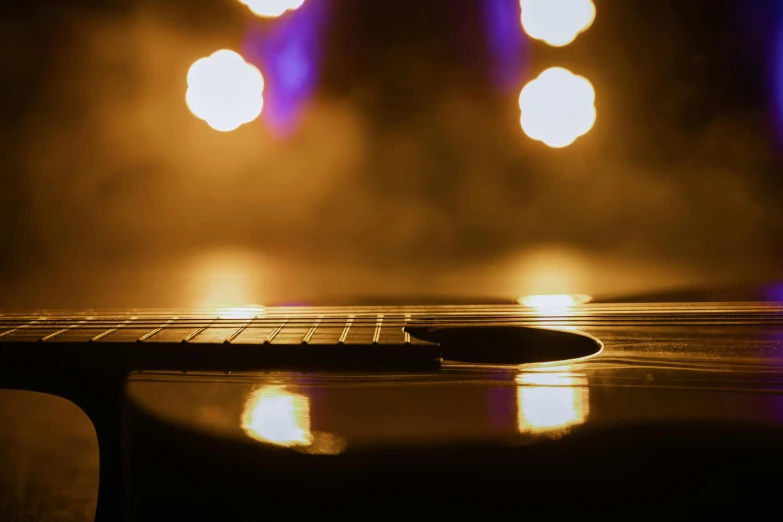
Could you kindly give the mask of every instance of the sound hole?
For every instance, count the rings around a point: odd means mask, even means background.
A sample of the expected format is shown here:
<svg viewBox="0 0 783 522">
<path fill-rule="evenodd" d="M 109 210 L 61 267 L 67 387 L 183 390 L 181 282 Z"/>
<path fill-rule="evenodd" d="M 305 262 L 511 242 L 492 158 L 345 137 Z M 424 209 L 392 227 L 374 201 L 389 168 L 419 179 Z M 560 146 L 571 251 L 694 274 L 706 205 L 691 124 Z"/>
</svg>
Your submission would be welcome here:
<svg viewBox="0 0 783 522">
<path fill-rule="evenodd" d="M 501 326 L 427 327 L 409 326 L 404 329 L 412 336 L 421 340 L 437 343 L 441 346 L 443 359 L 447 360 L 478 363 L 515 364 L 536 363 L 562 361 L 590 356 L 599 353 L 604 345 L 598 340 L 585 334 L 574 332 L 524 327 Z"/>
</svg>

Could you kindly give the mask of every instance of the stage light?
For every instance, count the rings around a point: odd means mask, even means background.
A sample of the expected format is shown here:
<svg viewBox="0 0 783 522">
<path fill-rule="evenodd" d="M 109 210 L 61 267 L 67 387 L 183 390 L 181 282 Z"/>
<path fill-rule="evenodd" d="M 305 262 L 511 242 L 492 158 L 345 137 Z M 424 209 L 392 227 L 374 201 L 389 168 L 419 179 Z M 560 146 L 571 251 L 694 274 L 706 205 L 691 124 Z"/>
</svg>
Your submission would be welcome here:
<svg viewBox="0 0 783 522">
<path fill-rule="evenodd" d="M 553 148 L 560 148 L 568 146 L 591 129 L 596 121 L 595 92 L 592 85 L 586 78 L 574 74 L 564 68 L 554 67 L 541 73 L 538 77 L 527 84 L 520 93 L 519 104 L 521 111 L 521 125 L 524 131 L 529 137 L 542 142 Z"/>
<path fill-rule="evenodd" d="M 552 46 L 558 47 L 567 45 L 574 41 L 578 35 L 588 29 L 595 19 L 596 9 L 592 0 L 520 0 L 522 26 L 527 34 L 535 39 L 541 40 Z"/>
<path fill-rule="evenodd" d="M 238 53 L 228 50 L 219 50 L 208 57 L 200 59 L 191 66 L 187 78 L 188 87 L 186 95 L 186 102 L 191 112 L 197 117 L 205 121 L 214 129 L 223 132 L 231 131 L 254 120 L 261 114 L 263 107 L 264 78 L 256 67 L 246 62 Z"/>
<path fill-rule="evenodd" d="M 262 17 L 275 18 L 284 14 L 285 12 L 295 10 L 302 6 L 305 0 L 237 0 L 241 3 L 247 6 L 255 14 Z"/>
</svg>

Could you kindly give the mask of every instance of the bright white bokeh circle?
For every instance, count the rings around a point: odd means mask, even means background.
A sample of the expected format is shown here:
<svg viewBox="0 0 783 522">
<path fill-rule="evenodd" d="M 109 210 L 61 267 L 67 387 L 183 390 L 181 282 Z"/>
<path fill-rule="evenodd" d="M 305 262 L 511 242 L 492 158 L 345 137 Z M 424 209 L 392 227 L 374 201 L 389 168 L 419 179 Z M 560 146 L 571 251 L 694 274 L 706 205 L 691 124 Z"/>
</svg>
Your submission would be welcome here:
<svg viewBox="0 0 783 522">
<path fill-rule="evenodd" d="M 187 77 L 188 89 L 186 95 L 186 102 L 191 112 L 197 117 L 205 121 L 215 130 L 228 132 L 254 120 L 261 114 L 263 107 L 263 99 L 264 79 L 260 71 L 254 66 L 246 62 L 238 53 L 228 50 L 219 50 L 208 57 L 200 59 L 191 66 Z"/>
<path fill-rule="evenodd" d="M 558 47 L 567 45 L 574 41 L 579 34 L 591 27 L 596 15 L 596 7 L 592 0 L 520 0 L 521 12 L 521 23 L 526 33 L 533 38 L 543 41 L 552 46 Z"/>
<path fill-rule="evenodd" d="M 522 90 L 519 97 L 519 106 L 521 110 L 521 126 L 528 136 L 555 148 L 560 148 L 568 146 L 591 129 L 596 121 L 595 94 L 593 86 L 586 78 L 574 74 L 564 68 L 554 67 L 543 71 L 538 77 L 527 84 Z"/>
<path fill-rule="evenodd" d="M 247 6 L 255 14 L 262 17 L 273 18 L 279 17 L 288 11 L 296 10 L 303 5 L 304 0 L 237 0 L 241 3 Z"/>
</svg>

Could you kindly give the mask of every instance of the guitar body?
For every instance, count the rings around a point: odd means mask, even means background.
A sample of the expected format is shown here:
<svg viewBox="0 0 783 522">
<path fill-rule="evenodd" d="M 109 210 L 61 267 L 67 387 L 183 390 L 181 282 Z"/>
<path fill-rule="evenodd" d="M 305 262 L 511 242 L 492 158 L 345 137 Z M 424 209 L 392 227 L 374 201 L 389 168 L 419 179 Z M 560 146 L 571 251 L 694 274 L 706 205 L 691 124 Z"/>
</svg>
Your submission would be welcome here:
<svg viewBox="0 0 783 522">
<path fill-rule="evenodd" d="M 344 310 L 335 309 L 267 310 L 262 318 L 194 319 L 173 336 L 183 338 L 208 325 L 188 341 L 135 342 L 135 353 L 154 354 L 128 363 L 137 367 L 123 374 L 116 404 L 121 417 L 112 417 L 94 403 L 80 404 L 95 422 L 101 445 L 101 491 L 99 515 L 107 519 L 119 502 L 125 517 L 135 520 L 257 520 L 276 515 L 299 516 L 336 512 L 365 517 L 377 515 L 593 512 L 627 515 L 672 509 L 741 514 L 778 510 L 775 500 L 783 451 L 783 308 L 765 303 L 705 304 L 691 305 L 588 305 L 566 311 L 544 312 L 517 307 Z M 63 345 L 109 348 L 121 360 L 126 341 L 103 338 L 91 343 L 62 340 Z M 4 340 L 5 359 L 24 364 L 14 351 L 24 343 Z M 107 508 L 105 493 L 112 475 L 122 486 Z M 51 349 L 51 339 L 28 346 L 40 351 Z M 310 353 L 309 363 L 286 353 Z M 113 425 L 121 436 L 117 440 L 105 435 Z M 272 355 L 249 357 L 267 349 Z M 108 461 L 116 449 L 120 461 Z"/>
</svg>

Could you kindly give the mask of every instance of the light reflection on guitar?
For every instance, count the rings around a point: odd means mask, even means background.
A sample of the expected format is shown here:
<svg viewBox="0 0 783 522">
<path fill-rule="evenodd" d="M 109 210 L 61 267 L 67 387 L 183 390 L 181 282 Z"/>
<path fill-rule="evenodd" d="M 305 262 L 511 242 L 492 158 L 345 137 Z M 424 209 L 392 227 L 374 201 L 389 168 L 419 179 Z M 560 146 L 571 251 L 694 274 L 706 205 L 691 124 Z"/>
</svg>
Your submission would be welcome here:
<svg viewBox="0 0 783 522">
<path fill-rule="evenodd" d="M 519 386 L 517 390 L 517 401 L 519 425 L 520 432 L 563 434 L 569 427 L 585 423 L 590 409 L 588 383 L 584 374 L 565 372 L 555 372 L 551 373 L 522 373 L 515 379 Z"/>
<path fill-rule="evenodd" d="M 553 500 L 548 492 L 566 476 L 579 477 L 588 469 L 604 479 L 567 487 L 575 503 L 596 501 L 598 489 L 616 473 L 631 473 L 636 484 L 648 484 L 624 492 L 647 504 L 663 476 L 647 468 L 663 464 L 684 472 L 662 482 L 672 488 L 686 478 L 692 488 L 696 471 L 716 477 L 744 495 L 766 483 L 764 469 L 745 469 L 759 458 L 783 460 L 778 441 L 783 429 L 781 399 L 783 307 L 775 302 L 704 302 L 696 303 L 590 303 L 559 312 L 512 305 L 374 307 L 309 307 L 189 311 L 178 310 L 7 314 L 0 319 L 1 385 L 59 394 L 76 402 L 92 418 L 101 450 L 100 518 L 113 521 L 125 505 L 136 519 L 148 520 L 195 511 L 205 517 L 228 503 L 241 512 L 242 500 L 262 490 L 267 503 L 286 505 L 305 497 L 315 506 L 346 502 L 349 496 L 371 504 L 393 496 L 423 502 L 435 490 L 453 506 L 491 502 L 498 508 L 511 508 L 512 491 L 529 488 L 541 502 Z M 713 466 L 718 463 L 727 470 L 744 469 L 742 484 Z M 123 498 L 123 477 L 130 477 L 131 499 Z M 715 491 L 703 488 L 694 499 L 715 498 Z M 469 497 L 454 493 L 469 483 Z"/>
<path fill-rule="evenodd" d="M 286 391 L 282 386 L 265 386 L 252 393 L 248 398 L 242 418 L 242 427 L 252 437 L 258 440 L 281 446 L 307 446 L 313 443 L 313 435 L 310 428 L 310 401 L 307 396 Z"/>
</svg>

